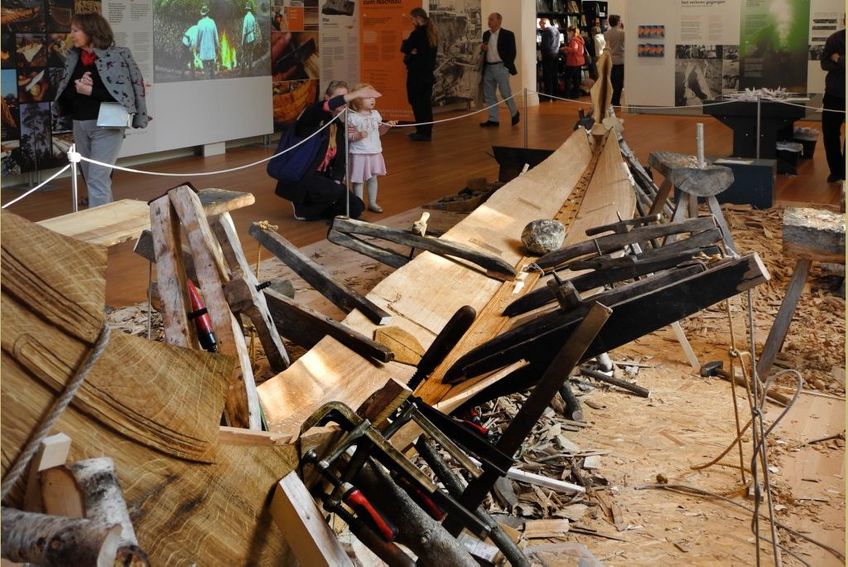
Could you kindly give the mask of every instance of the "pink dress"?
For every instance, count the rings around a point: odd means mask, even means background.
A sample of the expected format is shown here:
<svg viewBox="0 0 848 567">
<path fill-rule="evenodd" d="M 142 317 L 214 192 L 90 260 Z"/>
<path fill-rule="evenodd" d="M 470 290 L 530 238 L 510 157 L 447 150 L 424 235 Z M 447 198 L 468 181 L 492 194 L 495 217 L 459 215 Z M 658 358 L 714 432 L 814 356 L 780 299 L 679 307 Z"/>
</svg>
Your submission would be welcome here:
<svg viewBox="0 0 848 567">
<path fill-rule="evenodd" d="M 379 129 L 382 119 L 380 114 L 375 110 L 362 112 L 352 111 L 348 112 L 348 126 L 359 132 L 366 132 L 366 136 L 362 139 L 352 140 L 349 145 L 350 157 L 350 182 L 355 183 L 362 183 L 375 176 L 386 176 L 386 168 L 382 153 L 382 148 Z"/>
</svg>

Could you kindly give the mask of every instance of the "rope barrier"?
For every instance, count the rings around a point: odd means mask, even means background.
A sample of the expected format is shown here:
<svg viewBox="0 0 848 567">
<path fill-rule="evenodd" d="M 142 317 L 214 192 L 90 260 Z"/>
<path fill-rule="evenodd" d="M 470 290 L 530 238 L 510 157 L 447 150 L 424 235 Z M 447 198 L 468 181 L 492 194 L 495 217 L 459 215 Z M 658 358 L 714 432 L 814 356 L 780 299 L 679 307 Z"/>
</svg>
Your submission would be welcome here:
<svg viewBox="0 0 848 567">
<path fill-rule="evenodd" d="M 114 165 L 87 158 L 78 154 L 80 160 L 96 165 L 107 167 L 126 172 L 168 177 L 181 177 L 206 176 L 215 175 L 234 172 L 249 168 L 264 163 L 295 149 L 330 126 L 334 122 L 340 118 L 341 114 L 339 114 L 309 136 L 296 144 L 278 153 L 251 163 L 227 169 L 208 172 L 190 173 L 176 173 L 154 172 L 141 170 Z"/>
<path fill-rule="evenodd" d="M 290 147 L 280 152 L 248 164 L 221 170 L 190 173 L 173 173 L 146 171 L 102 162 L 82 156 L 72 149 L 67 154 L 69 161 L 73 163 L 81 161 L 126 172 L 165 177 L 196 177 L 217 175 L 239 171 L 260 165 L 295 149 L 330 126 L 333 122 L 340 120 L 344 113 L 340 113 L 305 139 Z M 487 111 L 519 96 L 514 94 L 497 102 L 464 114 L 433 121 L 399 124 L 394 127 L 415 127 L 427 125 L 434 125 L 464 119 Z M 612 108 L 632 110 L 671 110 L 697 108 L 698 107 L 632 105 L 619 105 Z M 42 187 L 66 171 L 70 167 L 70 163 L 57 172 L 41 184 L 6 204 L 1 208 L 6 208 L 28 196 Z M 537 91 L 525 91 L 529 94 L 534 94 L 538 96 L 545 96 L 551 99 L 590 106 L 591 102 L 545 94 Z M 786 101 L 780 99 L 764 97 L 760 99 L 820 112 L 824 109 Z M 734 100 L 724 100 L 700 105 L 702 108 L 730 104 L 740 101 Z M 844 114 L 845 111 L 827 109 L 828 112 L 836 112 Z M 386 125 L 386 121 L 380 123 Z"/>
<path fill-rule="evenodd" d="M 2 206 L 3 210 L 4 209 L 21 200 L 38 190 L 46 185 L 51 181 L 70 168 L 72 164 L 68 164 L 46 180 L 37 186 L 31 189 L 22 195 L 16 198 Z"/>
</svg>

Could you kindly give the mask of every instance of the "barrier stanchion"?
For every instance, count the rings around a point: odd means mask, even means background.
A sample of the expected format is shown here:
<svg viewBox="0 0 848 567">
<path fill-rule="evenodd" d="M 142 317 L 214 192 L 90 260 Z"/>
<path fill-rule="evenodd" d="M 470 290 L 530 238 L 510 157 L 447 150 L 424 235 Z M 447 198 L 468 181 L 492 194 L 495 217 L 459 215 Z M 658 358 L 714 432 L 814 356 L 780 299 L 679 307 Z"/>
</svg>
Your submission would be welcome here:
<svg viewBox="0 0 848 567">
<path fill-rule="evenodd" d="M 346 206 L 346 216 L 350 218 L 350 195 L 351 191 L 350 174 L 350 160 L 348 126 L 348 116 L 349 108 L 346 107 L 343 113 L 343 123 L 341 127 L 343 128 L 343 135 L 345 142 L 345 178 L 346 194 L 345 198 Z"/>
<path fill-rule="evenodd" d="M 523 90 L 524 122 L 523 132 L 524 136 L 524 148 L 527 149 L 528 147 L 528 98 L 528 89 L 525 87 Z"/>
<path fill-rule="evenodd" d="M 78 165 L 80 161 L 80 154 L 76 152 L 75 144 L 72 144 L 67 154 L 71 167 L 72 173 L 71 177 L 72 193 L 72 212 L 78 212 Z"/>
</svg>

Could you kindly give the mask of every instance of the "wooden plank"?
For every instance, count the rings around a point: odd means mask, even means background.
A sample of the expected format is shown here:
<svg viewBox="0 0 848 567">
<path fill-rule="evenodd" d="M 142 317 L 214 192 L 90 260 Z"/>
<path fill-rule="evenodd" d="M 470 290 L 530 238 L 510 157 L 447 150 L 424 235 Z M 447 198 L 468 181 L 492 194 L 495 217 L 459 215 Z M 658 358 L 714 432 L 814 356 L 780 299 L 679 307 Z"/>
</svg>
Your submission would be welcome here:
<svg viewBox="0 0 848 567">
<path fill-rule="evenodd" d="M 149 228 L 149 212 L 147 203 L 138 200 L 124 199 L 96 207 L 40 221 L 38 224 L 55 232 L 93 244 L 112 246 L 136 237 L 145 229 Z"/>
<path fill-rule="evenodd" d="M 263 227 L 255 222 L 250 229 L 250 234 L 284 263 L 289 266 L 306 281 L 345 312 L 349 312 L 353 309 L 358 309 L 377 325 L 387 325 L 391 320 L 391 315 L 384 310 L 349 287 L 335 281 L 325 268 L 316 263 L 303 254 L 290 242 L 274 231 Z"/>
<path fill-rule="evenodd" d="M 148 204 L 143 201 L 128 199 L 124 199 L 96 207 L 40 221 L 38 224 L 56 232 L 93 244 L 97 244 L 109 247 L 137 237 L 150 226 Z M 255 202 L 254 194 L 213 188 L 199 190 L 198 194 L 207 215 L 214 215 L 248 206 Z"/>
<path fill-rule="evenodd" d="M 241 362 L 240 371 L 235 373 L 236 384 L 231 386 L 224 412 L 229 425 L 261 429 L 259 406 L 250 406 L 248 401 L 259 398 L 254 395 L 255 385 L 249 359 L 245 361 L 246 344 L 240 331 L 234 331 L 233 317 L 224 293 L 223 287 L 228 279 L 222 256 L 210 228 L 197 195 L 186 184 L 169 191 L 168 195 L 184 227 L 192 252 L 198 277 L 198 283 L 216 335 L 219 352 L 238 356 Z"/>
<path fill-rule="evenodd" d="M 561 537 L 570 531 L 570 523 L 568 519 L 550 519 L 548 520 L 533 520 L 526 522 L 524 530 L 524 537 L 527 539 L 539 539 L 556 538 Z"/>
<path fill-rule="evenodd" d="M 757 372 L 762 381 L 766 378 L 778 353 L 782 348 L 799 300 L 804 289 L 812 262 L 808 259 L 799 259 L 796 263 L 790 282 L 768 335 L 757 363 Z"/>
<path fill-rule="evenodd" d="M 783 224 L 783 250 L 785 255 L 793 258 L 806 259 L 823 262 L 845 263 L 845 215 L 825 210 L 806 208 L 789 207 L 784 211 Z"/>
<path fill-rule="evenodd" d="M 291 472 L 280 480 L 275 489 L 271 505 L 271 513 L 276 524 L 283 534 L 299 563 L 306 566 L 325 567 L 353 566 L 350 560 L 307 489 L 295 472 Z"/>
<path fill-rule="evenodd" d="M 151 202 L 149 206 L 150 222 L 151 228 L 150 233 L 157 265 L 157 288 L 163 323 L 163 330 L 166 343 L 185 348 L 197 348 L 197 339 L 194 325 L 189 323 L 188 314 L 191 310 L 187 294 L 186 274 L 183 262 L 183 253 L 181 244 L 179 219 L 169 197 L 165 195 Z"/>
</svg>

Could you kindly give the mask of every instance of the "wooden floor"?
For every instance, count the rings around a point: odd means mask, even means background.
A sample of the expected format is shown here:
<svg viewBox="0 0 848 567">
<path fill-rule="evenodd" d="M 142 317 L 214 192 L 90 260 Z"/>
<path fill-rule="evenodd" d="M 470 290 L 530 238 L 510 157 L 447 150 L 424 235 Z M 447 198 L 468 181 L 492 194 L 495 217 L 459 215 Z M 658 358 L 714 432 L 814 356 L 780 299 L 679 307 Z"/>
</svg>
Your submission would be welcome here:
<svg viewBox="0 0 848 567">
<path fill-rule="evenodd" d="M 587 105 L 567 102 L 553 102 L 522 110 L 522 122 L 511 128 L 506 111 L 502 109 L 501 128 L 484 130 L 477 125 L 486 115 L 478 114 L 436 125 L 432 143 L 416 143 L 407 138 L 408 129 L 399 128 L 383 137 L 384 154 L 389 174 L 380 180 L 379 202 L 385 211 L 381 214 L 366 212 L 363 218 L 373 222 L 462 190 L 468 178 L 484 176 L 492 180 L 497 179 L 498 167 L 491 155 L 491 145 L 523 146 L 526 134 L 528 147 L 553 149 L 559 146 L 572 130 L 579 108 L 589 109 Z M 300 247 L 326 237 L 327 225 L 323 222 L 300 222 L 293 219 L 290 204 L 274 195 L 274 181 L 265 174 L 265 163 L 241 171 L 208 176 L 197 176 L 190 173 L 217 171 L 255 162 L 272 154 L 275 148 L 257 145 L 228 150 L 226 155 L 210 157 L 186 157 L 139 166 L 142 170 L 184 174 L 179 177 L 165 177 L 115 172 L 113 186 L 114 198 L 149 200 L 186 181 L 198 188 L 214 187 L 255 193 L 257 203 L 232 215 L 249 258 L 259 246 L 246 234 L 251 222 L 265 220 L 277 225 L 280 233 Z M 642 162 L 647 163 L 648 154 L 653 151 L 695 152 L 695 123 L 705 124 L 705 151 L 707 156 L 729 156 L 732 152 L 732 132 L 712 117 L 624 114 L 624 137 Z M 796 176 L 778 176 L 776 198 L 778 205 L 805 203 L 838 204 L 841 198 L 840 185 L 826 183 L 828 171 L 820 141 L 813 159 L 803 161 Z M 118 306 L 144 301 L 147 286 L 148 270 L 147 262 L 132 253 L 132 242 L 111 248 L 107 276 L 107 305 Z M 39 220 L 67 213 L 71 211 L 70 179 L 54 181 L 48 190 L 34 194 L 8 209 L 30 220 Z M 1 196 L 5 203 L 18 196 L 23 190 L 4 189 Z M 799 122 L 795 125 L 821 128 L 816 122 Z M 439 115 L 439 119 L 462 116 L 455 114 Z"/>
</svg>

